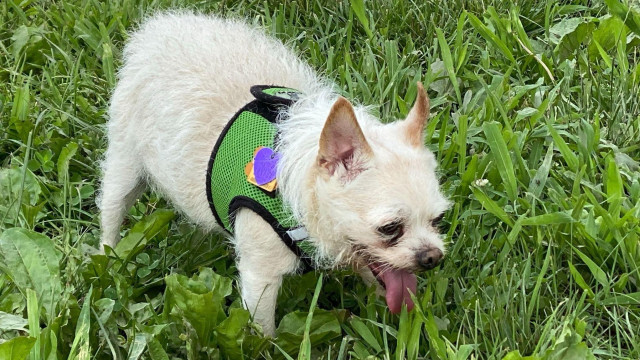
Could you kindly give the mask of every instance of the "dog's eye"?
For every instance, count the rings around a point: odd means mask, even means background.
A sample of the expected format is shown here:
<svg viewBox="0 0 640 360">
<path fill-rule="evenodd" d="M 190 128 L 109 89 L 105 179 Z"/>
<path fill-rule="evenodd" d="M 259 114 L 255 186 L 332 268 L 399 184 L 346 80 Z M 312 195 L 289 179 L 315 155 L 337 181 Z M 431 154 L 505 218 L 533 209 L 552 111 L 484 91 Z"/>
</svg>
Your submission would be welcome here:
<svg viewBox="0 0 640 360">
<path fill-rule="evenodd" d="M 394 246 L 397 241 L 404 233 L 404 227 L 402 221 L 394 221 L 377 228 L 378 232 L 386 237 L 391 237 L 388 241 L 389 245 Z"/>
<path fill-rule="evenodd" d="M 403 226 L 402 222 L 398 221 L 394 221 L 394 222 L 389 223 L 377 228 L 377 231 L 382 234 L 386 236 L 392 236 L 397 234 L 397 233 L 402 231 Z"/>
<path fill-rule="evenodd" d="M 431 224 L 434 228 L 438 228 L 439 227 L 442 220 L 444 216 L 444 213 L 436 217 L 437 218 L 432 219 Z"/>
</svg>

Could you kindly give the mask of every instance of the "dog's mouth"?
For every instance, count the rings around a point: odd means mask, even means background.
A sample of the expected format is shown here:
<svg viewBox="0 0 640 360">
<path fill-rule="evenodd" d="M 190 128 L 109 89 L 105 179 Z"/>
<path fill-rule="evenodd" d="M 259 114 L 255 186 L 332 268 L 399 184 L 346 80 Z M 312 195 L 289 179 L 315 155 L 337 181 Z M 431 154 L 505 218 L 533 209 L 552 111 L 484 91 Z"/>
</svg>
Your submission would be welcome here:
<svg viewBox="0 0 640 360">
<path fill-rule="evenodd" d="M 376 278 L 386 290 L 386 301 L 389 308 L 392 313 L 397 314 L 401 312 L 402 306 L 404 303 L 409 311 L 413 309 L 414 303 L 410 296 L 410 292 L 416 295 L 417 283 L 417 279 L 415 275 L 407 270 L 401 269 L 396 269 L 387 264 L 378 262 L 369 263 L 369 267 Z"/>
</svg>

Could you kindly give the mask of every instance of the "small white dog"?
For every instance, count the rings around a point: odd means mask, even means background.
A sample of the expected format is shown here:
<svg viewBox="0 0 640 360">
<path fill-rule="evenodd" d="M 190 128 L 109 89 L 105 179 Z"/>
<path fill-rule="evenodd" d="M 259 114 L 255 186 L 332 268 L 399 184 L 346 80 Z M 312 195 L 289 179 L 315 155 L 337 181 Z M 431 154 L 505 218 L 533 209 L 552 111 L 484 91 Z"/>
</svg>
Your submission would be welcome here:
<svg viewBox="0 0 640 360">
<path fill-rule="evenodd" d="M 434 155 L 424 147 L 423 131 L 429 112 L 429 101 L 420 83 L 416 102 L 405 121 L 384 124 L 368 113 L 365 107 L 352 105 L 281 42 L 240 21 L 183 13 L 155 15 L 134 32 L 124 50 L 124 62 L 110 107 L 108 129 L 109 144 L 104 162 L 101 197 L 102 247 L 117 245 L 122 217 L 148 183 L 164 195 L 184 214 L 206 230 L 228 230 L 236 249 L 243 302 L 267 335 L 275 335 L 275 304 L 283 275 L 297 272 L 302 260 L 311 258 L 316 266 L 353 266 L 369 282 L 379 281 L 391 312 L 398 313 L 403 305 L 414 307 L 408 292 L 416 292 L 415 271 L 434 268 L 445 252 L 437 223 L 450 204 L 439 190 Z M 269 132 L 273 128 L 269 139 L 258 134 L 258 126 Z M 246 193 L 254 194 L 259 199 L 246 201 Z M 244 122 L 256 118 L 262 126 Z M 253 87 L 262 84 L 287 87 Z M 220 140 L 229 131 L 229 142 Z M 227 125 L 233 118 L 238 125 Z M 231 145 L 243 143 L 237 150 Z"/>
</svg>

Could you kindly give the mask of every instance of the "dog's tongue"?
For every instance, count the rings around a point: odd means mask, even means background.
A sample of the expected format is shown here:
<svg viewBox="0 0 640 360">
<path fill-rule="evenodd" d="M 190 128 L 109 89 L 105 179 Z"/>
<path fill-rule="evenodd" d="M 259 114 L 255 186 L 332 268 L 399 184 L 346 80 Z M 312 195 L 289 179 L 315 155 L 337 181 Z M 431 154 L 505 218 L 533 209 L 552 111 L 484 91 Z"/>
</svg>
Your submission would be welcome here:
<svg viewBox="0 0 640 360">
<path fill-rule="evenodd" d="M 403 303 L 407 305 L 407 310 L 413 310 L 414 304 L 410 296 L 410 292 L 416 295 L 417 280 L 415 275 L 405 270 L 389 269 L 391 270 L 385 270 L 378 274 L 378 279 L 382 281 L 386 289 L 386 301 L 389 308 L 392 313 L 396 314 L 400 313 Z M 372 266 L 377 267 L 378 263 Z"/>
</svg>

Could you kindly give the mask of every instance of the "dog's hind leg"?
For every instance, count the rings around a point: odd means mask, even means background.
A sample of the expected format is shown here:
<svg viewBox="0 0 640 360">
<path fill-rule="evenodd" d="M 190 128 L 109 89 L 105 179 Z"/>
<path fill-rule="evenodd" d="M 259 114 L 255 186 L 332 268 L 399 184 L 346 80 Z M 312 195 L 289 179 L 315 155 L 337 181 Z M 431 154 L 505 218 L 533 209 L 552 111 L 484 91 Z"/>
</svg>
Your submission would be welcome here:
<svg viewBox="0 0 640 360">
<path fill-rule="evenodd" d="M 99 204 L 101 211 L 101 228 L 102 232 L 100 249 L 104 253 L 104 246 L 115 247 L 119 240 L 119 230 L 125 214 L 128 208 L 132 206 L 135 201 L 145 188 L 144 182 L 142 179 L 142 165 L 139 159 L 134 153 L 123 151 L 121 147 L 110 144 L 103 165 L 103 176 Z"/>
<path fill-rule="evenodd" d="M 245 306 L 251 313 L 255 322 L 259 323 L 262 327 L 265 335 L 275 336 L 275 312 L 276 302 L 283 275 L 295 272 L 298 266 L 298 259 L 281 240 L 268 224 L 258 215 L 252 211 L 242 208 L 237 214 L 235 220 L 236 235 L 235 233 L 236 250 L 239 258 L 237 266 L 240 274 L 240 282 L 243 301 Z"/>
</svg>

